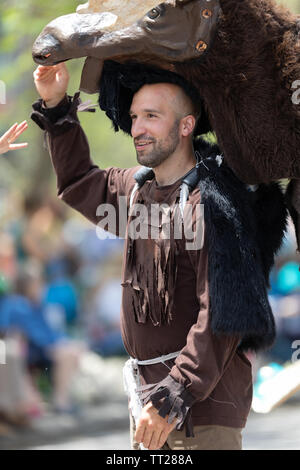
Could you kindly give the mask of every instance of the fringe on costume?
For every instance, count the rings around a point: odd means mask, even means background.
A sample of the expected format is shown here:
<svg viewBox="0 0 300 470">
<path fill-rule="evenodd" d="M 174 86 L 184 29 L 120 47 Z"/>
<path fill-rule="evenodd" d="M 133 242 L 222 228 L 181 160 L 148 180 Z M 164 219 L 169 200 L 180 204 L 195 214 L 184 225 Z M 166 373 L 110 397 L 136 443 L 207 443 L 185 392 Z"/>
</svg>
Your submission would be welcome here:
<svg viewBox="0 0 300 470">
<path fill-rule="evenodd" d="M 164 238 L 161 237 L 161 230 L 159 237 L 154 239 L 149 237 L 146 242 L 147 247 L 143 251 L 139 250 L 139 257 L 137 257 L 136 250 L 136 246 L 137 240 L 128 237 L 127 254 L 126 262 L 127 268 L 127 276 L 122 285 L 131 289 L 132 297 L 132 303 L 135 316 L 135 320 L 139 323 L 145 323 L 149 317 L 155 327 L 164 324 L 169 324 L 172 320 L 172 311 L 177 273 L 177 268 L 176 257 L 178 253 L 178 249 L 176 241 L 173 237 L 174 231 L 174 212 L 172 210 L 170 220 L 170 237 Z"/>
</svg>

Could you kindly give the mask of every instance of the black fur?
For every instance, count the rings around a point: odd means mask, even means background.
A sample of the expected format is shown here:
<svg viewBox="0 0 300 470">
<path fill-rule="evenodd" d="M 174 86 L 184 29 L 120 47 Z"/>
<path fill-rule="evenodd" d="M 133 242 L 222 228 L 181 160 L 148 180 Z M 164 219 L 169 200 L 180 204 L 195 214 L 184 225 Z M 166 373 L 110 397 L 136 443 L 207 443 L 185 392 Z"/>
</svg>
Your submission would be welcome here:
<svg viewBox="0 0 300 470">
<path fill-rule="evenodd" d="M 275 337 L 275 324 L 267 293 L 270 270 L 274 262 L 274 257 L 283 240 L 287 222 L 288 213 L 284 203 L 284 198 L 279 184 L 261 185 L 255 193 L 251 193 L 245 184 L 238 179 L 224 161 L 219 168 L 215 158 L 219 152 L 217 147 L 200 140 L 197 144 L 196 150 L 205 158 L 199 166 L 199 186 L 204 210 L 209 253 L 210 312 L 213 333 L 238 334 L 241 338 L 240 350 L 256 350 L 268 348 L 273 344 Z"/>
<path fill-rule="evenodd" d="M 194 134 L 199 135 L 204 134 L 211 130 L 210 123 L 201 98 L 196 88 L 184 78 L 176 73 L 156 67 L 134 62 L 123 64 L 108 60 L 104 62 L 100 83 L 99 105 L 113 123 L 115 132 L 120 128 L 127 134 L 131 135 L 131 120 L 129 112 L 133 96 L 144 84 L 165 83 L 172 83 L 180 86 L 191 99 L 199 113 L 199 119 Z"/>
</svg>

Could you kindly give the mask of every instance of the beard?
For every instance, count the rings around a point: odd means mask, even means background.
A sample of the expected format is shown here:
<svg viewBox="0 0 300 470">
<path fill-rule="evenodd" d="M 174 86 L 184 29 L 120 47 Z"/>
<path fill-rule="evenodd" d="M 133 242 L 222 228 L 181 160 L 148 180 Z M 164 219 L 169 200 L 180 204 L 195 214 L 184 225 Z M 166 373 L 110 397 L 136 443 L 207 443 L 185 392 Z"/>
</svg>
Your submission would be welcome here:
<svg viewBox="0 0 300 470">
<path fill-rule="evenodd" d="M 151 142 L 151 150 L 143 150 L 137 151 L 137 159 L 138 163 L 144 166 L 151 168 L 155 168 L 161 164 L 169 158 L 174 152 L 179 144 L 179 127 L 180 119 L 177 119 L 174 123 L 167 138 L 165 139 L 155 139 L 150 136 L 145 135 L 139 136 L 139 138 L 134 140 L 136 144 L 140 140 L 146 140 Z"/>
</svg>

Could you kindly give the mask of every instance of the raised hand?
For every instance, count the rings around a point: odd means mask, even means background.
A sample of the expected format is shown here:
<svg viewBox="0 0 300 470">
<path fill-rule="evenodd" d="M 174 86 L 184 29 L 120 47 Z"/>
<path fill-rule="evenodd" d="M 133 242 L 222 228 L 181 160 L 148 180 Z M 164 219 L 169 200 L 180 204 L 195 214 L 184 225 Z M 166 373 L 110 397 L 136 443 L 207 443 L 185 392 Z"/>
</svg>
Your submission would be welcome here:
<svg viewBox="0 0 300 470">
<path fill-rule="evenodd" d="M 69 80 L 69 74 L 66 66 L 63 62 L 54 66 L 38 66 L 33 75 L 36 88 L 39 94 L 46 104 L 47 107 L 55 107 L 64 97 L 67 91 Z"/>
<path fill-rule="evenodd" d="M 20 124 L 16 123 L 1 137 L 0 138 L 0 154 L 6 153 L 6 152 L 23 148 L 28 146 L 28 143 L 24 143 L 14 144 L 12 143 L 27 129 L 28 125 L 26 120 L 21 123 Z"/>
</svg>

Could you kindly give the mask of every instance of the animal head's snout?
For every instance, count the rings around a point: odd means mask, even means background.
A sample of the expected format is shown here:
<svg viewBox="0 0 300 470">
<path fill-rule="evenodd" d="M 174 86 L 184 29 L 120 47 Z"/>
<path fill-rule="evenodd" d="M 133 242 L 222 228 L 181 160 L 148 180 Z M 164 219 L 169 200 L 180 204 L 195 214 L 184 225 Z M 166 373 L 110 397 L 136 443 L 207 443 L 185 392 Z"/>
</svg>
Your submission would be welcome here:
<svg viewBox="0 0 300 470">
<path fill-rule="evenodd" d="M 55 56 L 57 52 L 61 49 L 61 45 L 59 41 L 51 34 L 49 33 L 45 35 L 42 34 L 38 37 L 33 46 L 32 53 L 33 58 L 36 63 L 44 65 L 44 64 L 52 62 L 52 60 L 55 61 Z"/>
</svg>

